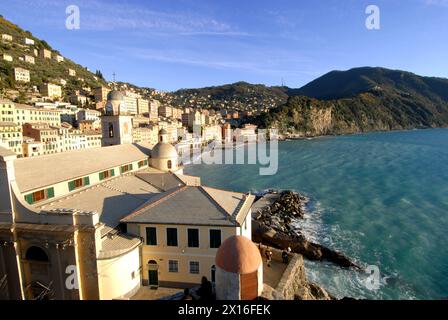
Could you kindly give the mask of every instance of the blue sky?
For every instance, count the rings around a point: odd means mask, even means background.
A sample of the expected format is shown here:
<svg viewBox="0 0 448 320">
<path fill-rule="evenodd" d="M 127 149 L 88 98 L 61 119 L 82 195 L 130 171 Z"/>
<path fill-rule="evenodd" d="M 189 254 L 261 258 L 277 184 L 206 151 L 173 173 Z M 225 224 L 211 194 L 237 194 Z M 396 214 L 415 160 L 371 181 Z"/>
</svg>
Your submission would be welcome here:
<svg viewBox="0 0 448 320">
<path fill-rule="evenodd" d="M 332 69 L 342 70 L 362 66 L 380 66 L 411 71 L 423 75 L 448 77 L 448 0 L 309 0 L 151 0 L 143 1 L 87 0 L 17 0 L 11 1 L 1 0 L 0 13 L 6 18 L 48 42 L 64 55 L 93 70 L 100 69 L 109 81 L 115 71 L 118 80 L 163 90 L 198 87 L 243 81 L 273 85 L 284 83 L 291 87 L 299 87 Z M 381 11 L 381 30 L 367 30 L 365 10 L 368 4 L 378 5 Z M 78 5 L 81 15 L 80 30 L 65 29 L 66 7 L 71 4 Z"/>
</svg>

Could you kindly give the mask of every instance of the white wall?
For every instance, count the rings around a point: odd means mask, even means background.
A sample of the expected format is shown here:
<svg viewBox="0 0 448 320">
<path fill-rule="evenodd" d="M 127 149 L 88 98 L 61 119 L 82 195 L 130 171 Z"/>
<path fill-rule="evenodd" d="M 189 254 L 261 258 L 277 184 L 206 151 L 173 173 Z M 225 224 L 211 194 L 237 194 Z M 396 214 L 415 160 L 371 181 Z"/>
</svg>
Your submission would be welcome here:
<svg viewBox="0 0 448 320">
<path fill-rule="evenodd" d="M 141 281 L 140 270 L 140 264 L 139 247 L 137 247 L 126 254 L 116 258 L 104 260 L 97 260 L 99 277 L 100 299 L 103 300 L 109 300 L 122 297 L 140 286 Z M 132 273 L 134 273 L 134 278 L 132 277 Z"/>
</svg>

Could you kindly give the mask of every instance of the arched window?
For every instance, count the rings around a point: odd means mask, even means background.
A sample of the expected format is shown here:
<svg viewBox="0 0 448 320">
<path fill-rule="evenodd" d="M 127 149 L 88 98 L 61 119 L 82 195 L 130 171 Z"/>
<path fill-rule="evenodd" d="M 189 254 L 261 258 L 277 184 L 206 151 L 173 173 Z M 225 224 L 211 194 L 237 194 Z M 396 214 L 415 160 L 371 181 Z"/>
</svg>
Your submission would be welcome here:
<svg viewBox="0 0 448 320">
<path fill-rule="evenodd" d="M 26 260 L 44 262 L 48 262 L 49 260 L 47 255 L 45 251 L 42 249 L 36 246 L 33 246 L 27 249 L 26 256 L 25 255 Z"/>
<path fill-rule="evenodd" d="M 169 160 L 168 159 L 167 164 L 168 169 L 172 169 L 172 162 L 173 161 Z"/>
<path fill-rule="evenodd" d="M 109 131 L 108 129 L 109 134 L 109 138 L 113 138 L 114 136 L 114 128 L 112 123 L 109 123 Z"/>
</svg>

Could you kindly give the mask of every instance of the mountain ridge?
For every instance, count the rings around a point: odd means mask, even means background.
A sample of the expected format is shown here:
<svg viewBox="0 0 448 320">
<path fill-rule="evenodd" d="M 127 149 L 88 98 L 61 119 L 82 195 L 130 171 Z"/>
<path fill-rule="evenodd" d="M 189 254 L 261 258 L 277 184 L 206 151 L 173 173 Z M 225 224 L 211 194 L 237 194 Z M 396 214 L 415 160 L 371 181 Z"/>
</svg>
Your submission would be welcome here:
<svg viewBox="0 0 448 320">
<path fill-rule="evenodd" d="M 369 67 L 363 67 L 342 71 L 332 71 L 318 78 L 301 88 L 291 93 L 287 103 L 255 119 L 257 123 L 263 127 L 278 127 L 282 133 L 301 136 L 356 133 L 360 132 L 442 127 L 448 127 L 448 79 L 431 77 L 423 77 L 406 71 Z"/>
</svg>

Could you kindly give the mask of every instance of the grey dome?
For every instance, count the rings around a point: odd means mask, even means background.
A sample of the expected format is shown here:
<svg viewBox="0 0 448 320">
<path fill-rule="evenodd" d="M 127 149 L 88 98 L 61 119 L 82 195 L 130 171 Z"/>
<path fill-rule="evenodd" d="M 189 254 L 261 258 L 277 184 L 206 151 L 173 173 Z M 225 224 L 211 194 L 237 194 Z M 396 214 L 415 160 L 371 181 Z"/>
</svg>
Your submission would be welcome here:
<svg viewBox="0 0 448 320">
<path fill-rule="evenodd" d="M 151 158 L 168 159 L 177 159 L 178 155 L 177 151 L 174 146 L 168 143 L 158 142 L 154 147 L 151 152 Z"/>
<path fill-rule="evenodd" d="M 109 92 L 107 96 L 107 100 L 110 101 L 115 100 L 122 101 L 124 98 L 123 94 L 119 91 L 114 90 L 110 92 Z"/>
</svg>

